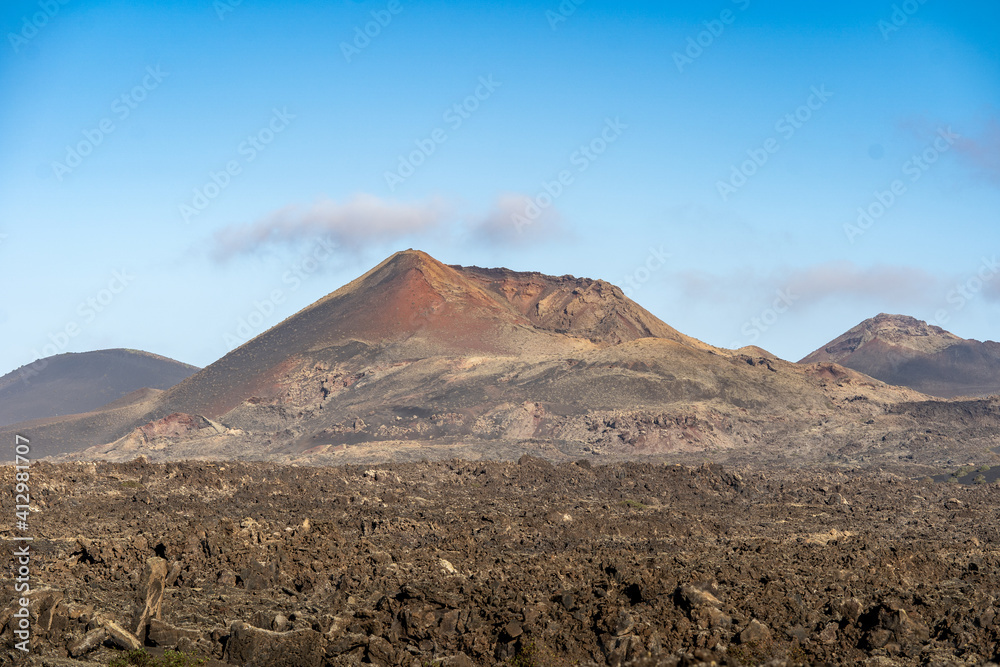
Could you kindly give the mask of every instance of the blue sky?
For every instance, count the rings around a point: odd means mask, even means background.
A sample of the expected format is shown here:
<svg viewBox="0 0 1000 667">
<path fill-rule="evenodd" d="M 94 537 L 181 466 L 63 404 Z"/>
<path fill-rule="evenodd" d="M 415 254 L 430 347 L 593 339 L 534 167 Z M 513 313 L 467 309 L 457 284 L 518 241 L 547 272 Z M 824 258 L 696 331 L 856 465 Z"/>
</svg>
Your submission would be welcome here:
<svg viewBox="0 0 1000 667">
<path fill-rule="evenodd" d="M 398 249 L 417 247 L 444 261 L 607 279 L 675 328 L 721 347 L 757 344 L 793 361 L 879 311 L 909 314 L 978 340 L 1000 339 L 1000 39 L 1000 6 L 993 2 L 799 3 L 734 0 L 686 3 L 600 1 L 464 3 L 459 9 L 443 2 L 206 0 L 174 2 L 6 1 L 0 13 L 0 262 L 2 277 L 0 373 L 56 352 L 131 346 L 203 366 L 353 278 Z"/>
</svg>

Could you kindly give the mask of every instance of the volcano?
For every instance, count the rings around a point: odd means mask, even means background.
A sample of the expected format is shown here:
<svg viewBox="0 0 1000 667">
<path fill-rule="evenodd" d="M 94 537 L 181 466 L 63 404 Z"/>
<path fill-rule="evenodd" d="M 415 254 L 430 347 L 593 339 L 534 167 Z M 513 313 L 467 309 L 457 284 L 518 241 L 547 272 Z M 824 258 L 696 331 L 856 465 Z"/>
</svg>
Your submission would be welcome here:
<svg viewBox="0 0 1000 667">
<path fill-rule="evenodd" d="M 23 421 L 63 416 L 92 411 L 132 393 L 142 391 L 132 398 L 153 394 L 169 388 L 198 371 L 197 367 L 151 353 L 127 349 L 109 349 L 79 353 L 66 353 L 43 358 L 0 377 L 0 427 Z"/>
<path fill-rule="evenodd" d="M 445 264 L 418 250 L 398 252 L 360 277 L 291 316 L 165 392 L 51 424 L 34 424 L 31 429 L 44 454 L 122 460 L 142 455 L 150 459 L 252 459 L 312 463 L 457 458 L 511 459 L 526 453 L 557 459 L 584 456 L 612 460 L 659 456 L 737 460 L 858 461 L 878 458 L 937 461 L 944 447 L 983 449 L 1000 421 L 1000 407 L 987 400 L 967 405 L 938 403 L 911 389 L 891 385 L 831 361 L 794 365 L 755 347 L 726 351 L 680 333 L 626 297 L 620 288 L 601 280 Z M 981 417 L 957 423 L 955 417 L 971 411 Z M 932 441 L 924 435 L 930 427 L 941 435 Z"/>
<path fill-rule="evenodd" d="M 905 315 L 880 314 L 862 322 L 831 342 L 802 359 L 800 363 L 835 362 L 892 384 L 907 386 L 923 393 L 939 397 L 982 396 L 1000 393 L 1000 343 L 964 339 L 939 327 Z"/>
</svg>

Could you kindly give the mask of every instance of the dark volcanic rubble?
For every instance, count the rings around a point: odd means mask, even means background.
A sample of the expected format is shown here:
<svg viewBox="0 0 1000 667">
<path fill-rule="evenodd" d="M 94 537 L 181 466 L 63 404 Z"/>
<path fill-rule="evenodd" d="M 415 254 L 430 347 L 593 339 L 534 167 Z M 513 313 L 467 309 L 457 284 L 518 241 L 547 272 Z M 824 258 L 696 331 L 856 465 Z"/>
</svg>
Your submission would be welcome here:
<svg viewBox="0 0 1000 667">
<path fill-rule="evenodd" d="M 585 462 L 556 465 L 526 456 L 516 463 L 457 461 L 323 469 L 252 463 L 38 463 L 33 466 L 33 650 L 27 665 L 105 664 L 133 640 L 155 653 L 171 647 L 210 658 L 217 664 L 276 665 L 491 665 L 866 664 L 982 664 L 999 659 L 1000 484 L 966 486 L 909 480 L 884 471 L 768 471 L 628 463 L 592 467 Z M 0 663 L 13 664 L 11 605 L 0 611 Z M 14 600 L 11 568 L 4 568 L 4 601 Z M 10 533 L 5 534 L 4 560 L 12 563 Z M 13 485 L 13 470 L 3 469 L 4 484 Z"/>
</svg>

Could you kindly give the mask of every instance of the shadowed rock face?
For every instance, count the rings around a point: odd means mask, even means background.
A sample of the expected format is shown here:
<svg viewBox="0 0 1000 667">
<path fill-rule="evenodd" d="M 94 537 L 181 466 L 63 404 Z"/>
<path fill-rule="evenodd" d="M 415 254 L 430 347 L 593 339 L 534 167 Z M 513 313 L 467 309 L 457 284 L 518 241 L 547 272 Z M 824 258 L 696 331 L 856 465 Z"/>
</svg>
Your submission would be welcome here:
<svg viewBox="0 0 1000 667">
<path fill-rule="evenodd" d="M 943 397 L 966 396 L 982 396 L 1000 393 L 1000 343 L 963 339 L 941 328 L 907 316 L 881 314 L 862 323 L 803 359 L 799 363 L 836 362 L 891 384 L 907 386 L 926 394 Z"/>
<path fill-rule="evenodd" d="M 125 349 L 111 349 L 80 353 L 66 353 L 45 358 L 0 377 L 0 427 L 28 420 L 89 412 L 143 388 L 167 389 L 198 371 L 196 367 L 150 353 Z"/>
<path fill-rule="evenodd" d="M 555 277 L 533 272 L 517 272 L 502 268 L 496 269 L 453 266 L 460 273 L 498 295 L 538 328 L 615 344 L 641 338 L 654 337 L 667 339 L 704 349 L 710 347 L 700 341 L 681 334 L 626 297 L 620 288 L 604 281 L 570 276 Z"/>
</svg>

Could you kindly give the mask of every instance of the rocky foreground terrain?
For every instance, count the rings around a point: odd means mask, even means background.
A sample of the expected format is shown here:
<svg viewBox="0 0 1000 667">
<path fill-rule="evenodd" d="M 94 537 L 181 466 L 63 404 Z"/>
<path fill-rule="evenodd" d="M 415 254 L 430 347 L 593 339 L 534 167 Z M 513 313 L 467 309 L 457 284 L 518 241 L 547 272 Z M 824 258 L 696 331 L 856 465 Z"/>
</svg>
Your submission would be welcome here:
<svg viewBox="0 0 1000 667">
<path fill-rule="evenodd" d="M 1000 661 L 1000 485 L 939 483 L 878 470 L 757 472 L 709 465 L 551 463 L 525 456 L 518 462 L 433 462 L 328 468 L 249 463 L 37 463 L 32 466 L 32 651 L 27 657 L 13 648 L 13 530 L 4 531 L 0 664 L 105 665 L 125 647 L 142 643 L 153 653 L 174 648 L 224 664 L 308 666 L 339 665 L 618 665 L 767 664 L 974 665 Z M 3 468 L 3 485 L 13 488 L 13 469 Z"/>
</svg>

